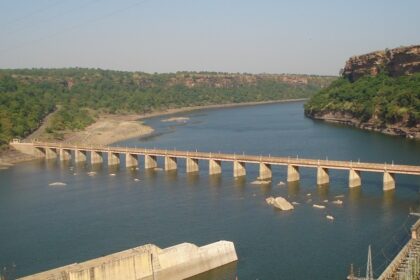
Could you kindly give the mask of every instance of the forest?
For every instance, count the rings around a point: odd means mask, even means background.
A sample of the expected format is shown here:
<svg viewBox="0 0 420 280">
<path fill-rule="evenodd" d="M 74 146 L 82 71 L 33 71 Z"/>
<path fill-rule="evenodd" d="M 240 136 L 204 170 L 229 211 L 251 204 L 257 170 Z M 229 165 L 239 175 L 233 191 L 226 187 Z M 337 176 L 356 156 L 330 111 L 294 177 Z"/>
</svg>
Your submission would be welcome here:
<svg viewBox="0 0 420 280">
<path fill-rule="evenodd" d="M 184 72 L 156 74 L 95 69 L 75 68 L 63 69 L 32 69 L 0 70 L 0 146 L 4 146 L 14 137 L 24 138 L 39 127 L 45 117 L 55 111 L 47 131 L 59 139 L 62 131 L 79 130 L 94 122 L 97 116 L 104 113 L 111 114 L 145 113 L 172 108 L 203 105 L 278 100 L 310 97 L 320 89 L 329 85 L 336 77 L 321 76 L 278 74 L 262 74 L 203 72 Z"/>
<path fill-rule="evenodd" d="M 381 126 L 398 124 L 402 127 L 414 127 L 420 123 L 420 73 L 409 75 L 396 77 L 392 77 L 384 72 L 376 76 L 365 76 L 352 83 L 344 77 L 336 80 L 328 87 L 315 94 L 305 105 L 305 114 L 309 116 L 321 116 L 333 112 L 339 112 L 343 114 L 348 114 L 359 120 L 360 123 L 371 122 L 376 124 L 376 126 Z"/>
</svg>

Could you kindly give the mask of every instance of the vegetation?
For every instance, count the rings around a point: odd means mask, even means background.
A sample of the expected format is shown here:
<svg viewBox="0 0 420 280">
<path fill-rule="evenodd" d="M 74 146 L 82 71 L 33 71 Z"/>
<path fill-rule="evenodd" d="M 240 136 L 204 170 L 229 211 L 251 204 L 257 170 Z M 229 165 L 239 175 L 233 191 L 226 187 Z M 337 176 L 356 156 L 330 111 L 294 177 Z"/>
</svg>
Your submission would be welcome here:
<svg viewBox="0 0 420 280">
<path fill-rule="evenodd" d="M 420 123 L 420 72 L 410 76 L 390 77 L 384 72 L 375 77 L 367 76 L 363 77 L 352 83 L 345 78 L 341 78 L 335 81 L 328 87 L 315 94 L 305 105 L 305 114 L 309 116 L 321 116 L 326 113 L 337 112 L 348 114 L 359 120 L 362 123 L 370 121 L 378 126 L 398 124 L 403 127 L 413 127 Z"/>
<path fill-rule="evenodd" d="M 197 72 L 181 72 L 169 74 L 150 74 L 138 72 L 126 72 L 92 69 L 72 68 L 68 69 L 40 69 L 0 70 L 0 146 L 5 144 L 13 137 L 24 137 L 39 127 L 46 115 L 58 109 L 52 118 L 51 125 L 47 128 L 48 132 L 58 137 L 62 131 L 82 129 L 94 121 L 94 112 L 103 113 L 145 113 L 163 109 L 189 106 L 257 101 L 262 101 L 309 97 L 321 88 L 329 84 L 335 78 L 329 77 L 294 75 L 262 75 Z"/>
</svg>

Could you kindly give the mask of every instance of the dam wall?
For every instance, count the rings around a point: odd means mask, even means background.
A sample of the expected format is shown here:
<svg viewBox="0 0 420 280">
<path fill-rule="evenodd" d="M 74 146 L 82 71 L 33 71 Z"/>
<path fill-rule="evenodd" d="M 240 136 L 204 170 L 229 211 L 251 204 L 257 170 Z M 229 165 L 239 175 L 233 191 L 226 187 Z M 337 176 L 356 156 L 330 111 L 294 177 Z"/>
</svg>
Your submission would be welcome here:
<svg viewBox="0 0 420 280">
<path fill-rule="evenodd" d="M 168 248 L 162 249 L 152 244 L 148 244 L 138 247 L 79 263 L 75 263 L 43 272 L 20 278 L 20 280 L 131 280 L 156 280 L 160 279 L 175 280 L 188 278 L 238 260 L 233 242 L 225 241 L 219 241 L 214 243 L 200 247 L 190 243 L 182 243 Z"/>
</svg>

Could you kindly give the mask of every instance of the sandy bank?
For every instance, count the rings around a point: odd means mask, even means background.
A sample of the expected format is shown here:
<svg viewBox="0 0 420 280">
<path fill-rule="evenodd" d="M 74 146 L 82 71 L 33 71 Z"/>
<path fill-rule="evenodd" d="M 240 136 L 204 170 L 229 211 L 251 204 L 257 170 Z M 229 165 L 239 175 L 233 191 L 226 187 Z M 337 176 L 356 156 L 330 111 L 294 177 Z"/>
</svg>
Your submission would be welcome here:
<svg viewBox="0 0 420 280">
<path fill-rule="evenodd" d="M 64 131 L 62 140 L 53 139 L 52 136 L 45 132 L 45 126 L 48 122 L 44 120 L 44 124 L 35 132 L 26 138 L 26 140 L 34 140 L 50 142 L 64 142 L 90 144 L 106 145 L 136 137 L 141 137 L 150 134 L 154 131 L 152 127 L 143 124 L 140 120 L 159 116 L 170 115 L 178 113 L 205 109 L 238 107 L 290 102 L 303 101 L 308 99 L 289 99 L 285 100 L 257 102 L 234 103 L 186 107 L 163 110 L 156 111 L 145 114 L 117 115 L 101 115 L 96 122 L 81 131 Z M 22 154 L 12 149 L 0 152 L 0 165 L 9 165 L 20 162 L 30 160 L 35 158 Z M 50 116 L 45 119 L 48 120 Z"/>
<path fill-rule="evenodd" d="M 42 125 L 39 129 L 43 131 L 36 131 L 25 139 L 28 140 L 34 140 L 50 142 L 68 142 L 72 143 L 106 145 L 127 139 L 144 136 L 153 132 L 153 129 L 139 121 L 140 115 L 103 115 L 94 123 L 81 131 L 72 131 L 64 132 L 62 140 L 53 139 L 52 136 L 44 132 L 46 130 Z M 12 165 L 16 163 L 35 159 L 35 157 L 23 154 L 11 148 L 7 149 L 7 150 L 0 152 L 0 166 L 5 166 Z"/>
<path fill-rule="evenodd" d="M 103 115 L 96 122 L 81 131 L 65 133 L 63 141 L 72 143 L 95 144 L 106 145 L 127 139 L 144 136 L 153 132 L 153 128 L 145 125 L 138 120 L 142 115 Z"/>
</svg>

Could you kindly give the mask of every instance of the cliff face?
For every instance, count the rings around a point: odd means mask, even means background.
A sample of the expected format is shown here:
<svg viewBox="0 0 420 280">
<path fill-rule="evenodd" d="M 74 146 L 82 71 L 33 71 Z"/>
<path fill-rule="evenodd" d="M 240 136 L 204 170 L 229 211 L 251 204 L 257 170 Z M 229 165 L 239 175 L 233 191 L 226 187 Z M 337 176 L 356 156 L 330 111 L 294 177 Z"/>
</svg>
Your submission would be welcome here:
<svg viewBox="0 0 420 280">
<path fill-rule="evenodd" d="M 162 74 L 151 74 L 139 72 L 121 72 L 114 75 L 121 76 L 120 80 L 114 81 L 120 83 L 126 83 L 128 82 L 141 88 L 152 88 L 160 86 L 169 87 L 179 85 L 189 88 L 196 88 L 201 87 L 226 89 L 235 88 L 246 85 L 250 86 L 254 86 L 261 82 L 283 83 L 287 85 L 296 86 L 306 86 L 311 85 L 322 88 L 327 86 L 337 77 L 331 76 L 301 75 L 299 74 L 259 74 L 237 73 L 199 72 L 182 72 Z M 49 73 L 47 69 L 43 72 L 41 69 L 39 75 L 33 75 L 33 73 L 27 73 L 23 71 L 16 71 L 10 73 L 12 77 L 20 82 L 27 84 L 50 82 L 58 82 L 64 85 L 67 89 L 71 90 L 73 86 L 82 83 L 92 84 L 107 78 L 115 72 L 110 71 L 81 70 L 75 74 L 72 72 L 58 69 L 56 73 Z M 2 74 L 0 70 L 0 79 Z M 60 75 L 60 71 L 64 72 Z"/>
<path fill-rule="evenodd" d="M 311 118 L 348 125 L 389 134 L 403 136 L 410 138 L 420 139 L 420 45 L 407 47 L 402 47 L 390 50 L 378 51 L 363 55 L 352 57 L 347 61 L 341 78 L 336 80 L 332 84 L 316 93 L 305 105 L 305 115 Z"/>
<path fill-rule="evenodd" d="M 395 77 L 412 74 L 420 71 L 420 45 L 415 45 L 417 46 L 402 47 L 389 50 L 379 51 L 374 52 L 358 56 L 351 57 L 346 63 L 343 72 L 343 76 L 353 82 L 360 78 L 360 77 L 368 75 L 375 76 L 385 70 L 390 76 Z"/>
</svg>

